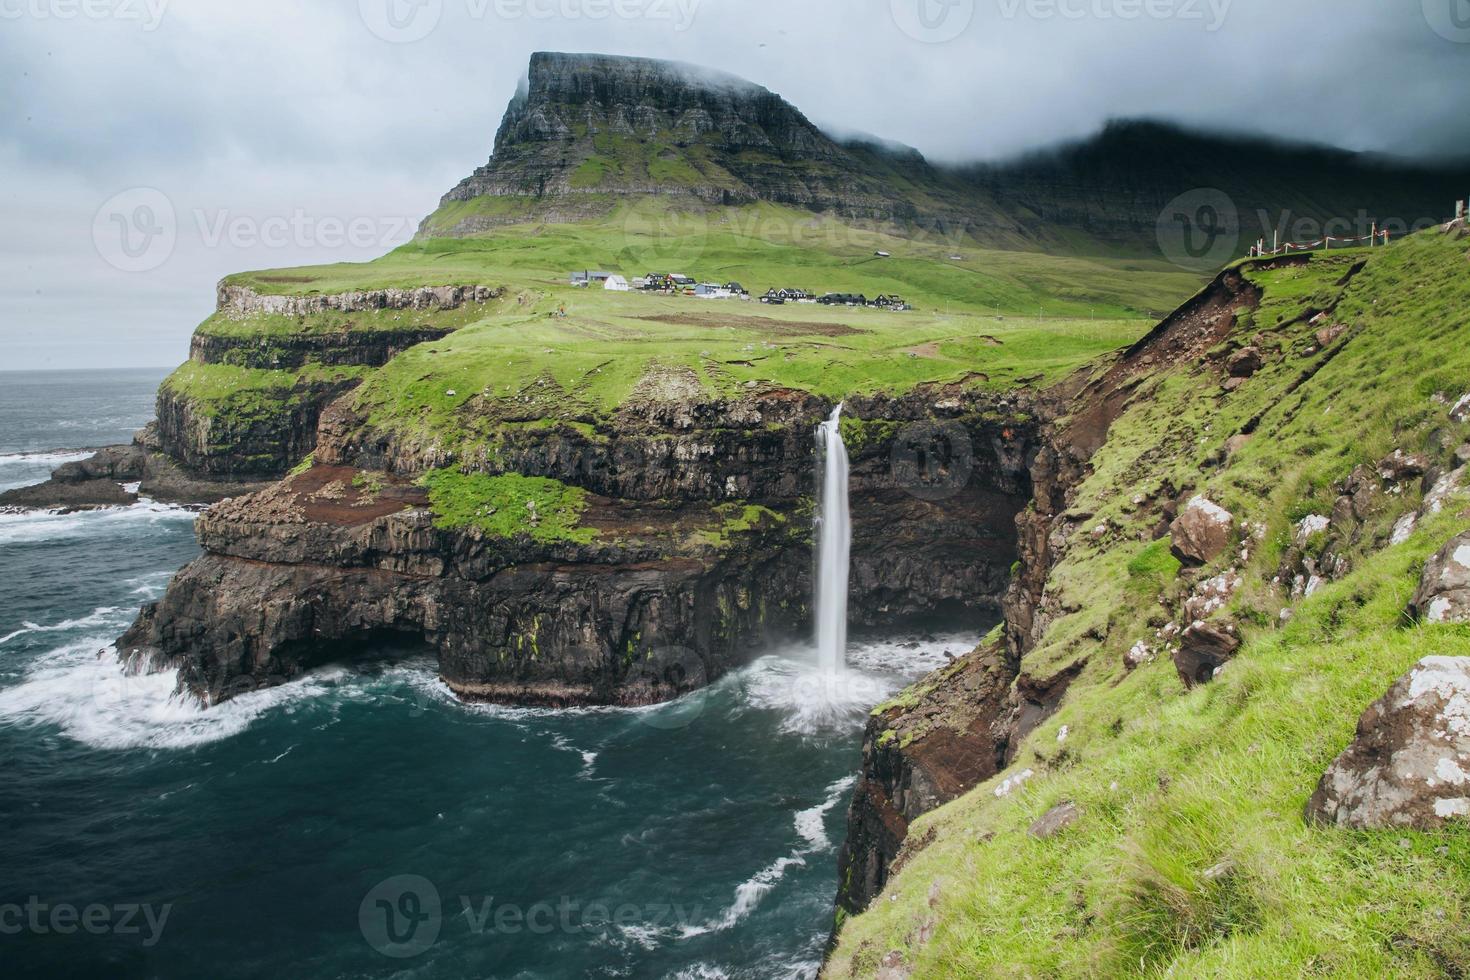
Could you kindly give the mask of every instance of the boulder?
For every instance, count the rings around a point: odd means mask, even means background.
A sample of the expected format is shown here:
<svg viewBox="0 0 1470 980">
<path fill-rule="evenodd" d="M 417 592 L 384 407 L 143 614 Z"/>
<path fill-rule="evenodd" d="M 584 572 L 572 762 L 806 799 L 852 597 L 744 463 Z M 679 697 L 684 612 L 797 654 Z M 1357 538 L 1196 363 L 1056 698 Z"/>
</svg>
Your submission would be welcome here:
<svg viewBox="0 0 1470 980">
<path fill-rule="evenodd" d="M 1464 532 L 1454 537 L 1426 562 L 1419 585 L 1410 603 L 1410 614 L 1427 623 L 1470 623 L 1470 532 Z"/>
<path fill-rule="evenodd" d="M 1397 483 L 1423 476 L 1430 466 L 1428 459 L 1422 454 L 1406 454 L 1401 449 L 1397 449 L 1379 463 L 1379 474 L 1386 482 Z"/>
<path fill-rule="evenodd" d="M 1248 378 L 1254 375 L 1263 365 L 1263 357 L 1260 349 L 1254 346 L 1249 346 L 1236 351 L 1230 355 L 1226 363 L 1227 373 L 1234 378 Z"/>
<path fill-rule="evenodd" d="M 1171 549 L 1176 558 L 1188 564 L 1205 564 L 1220 554 L 1230 545 L 1234 519 L 1228 511 L 1202 496 L 1196 496 L 1190 500 L 1184 509 L 1170 526 Z"/>
<path fill-rule="evenodd" d="M 1315 337 L 1318 347 L 1325 348 L 1329 346 L 1340 336 L 1347 330 L 1346 325 L 1339 323 L 1316 330 Z"/>
<path fill-rule="evenodd" d="M 1431 656 L 1420 661 L 1363 714 L 1358 723 L 1356 739 L 1328 768 L 1305 809 L 1309 822 L 1354 829 L 1437 828 L 1470 815 L 1470 658 Z"/>
<path fill-rule="evenodd" d="M 1450 411 L 1450 418 L 1456 422 L 1463 422 L 1470 418 L 1470 393 L 1467 393 L 1458 399 Z"/>
<path fill-rule="evenodd" d="M 1432 481 L 1420 509 L 1421 516 L 1429 516 L 1441 513 L 1450 497 L 1463 491 L 1466 481 L 1467 467 L 1461 466 L 1455 470 L 1437 475 Z"/>
<path fill-rule="evenodd" d="M 1331 519 L 1327 516 L 1312 514 L 1301 519 L 1295 526 L 1293 542 L 1297 547 L 1304 547 L 1311 542 L 1312 538 L 1327 531 L 1331 524 Z"/>
<path fill-rule="evenodd" d="M 1180 645 L 1173 655 L 1176 668 L 1187 688 L 1210 682 L 1223 665 L 1232 658 L 1240 646 L 1240 641 L 1232 624 L 1219 620 L 1193 623 L 1181 634 Z"/>
<path fill-rule="evenodd" d="M 882 956 L 874 980 L 908 980 L 912 975 L 912 971 L 906 964 L 903 953 L 898 950 L 893 950 Z"/>
<path fill-rule="evenodd" d="M 1033 838 L 1046 839 L 1053 837 L 1076 822 L 1080 814 L 1078 807 L 1072 801 L 1064 801 L 1053 808 L 1031 825 L 1028 832 Z"/>
</svg>

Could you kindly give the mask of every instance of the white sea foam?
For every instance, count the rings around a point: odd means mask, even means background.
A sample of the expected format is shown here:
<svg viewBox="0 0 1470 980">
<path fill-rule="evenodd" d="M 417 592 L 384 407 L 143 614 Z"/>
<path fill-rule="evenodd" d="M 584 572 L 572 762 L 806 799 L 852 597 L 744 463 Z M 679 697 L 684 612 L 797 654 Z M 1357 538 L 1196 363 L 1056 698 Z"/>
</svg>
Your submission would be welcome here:
<svg viewBox="0 0 1470 980">
<path fill-rule="evenodd" d="M 256 719 L 277 706 L 320 696 L 346 671 L 323 672 L 283 686 L 246 694 L 207 710 L 193 698 L 176 694 L 177 678 L 174 672 L 140 675 L 126 675 L 105 637 L 95 636 L 76 641 L 52 652 L 18 683 L 0 690 L 0 724 L 27 726 L 56 726 L 67 736 L 90 747 L 103 749 L 184 748 L 225 739 L 242 731 Z"/>
<path fill-rule="evenodd" d="M 830 850 L 833 844 L 824 827 L 826 815 L 839 804 L 843 796 L 855 783 L 855 777 L 847 777 L 827 787 L 827 796 L 816 806 L 794 813 L 794 827 L 805 845 L 796 848 L 790 854 L 777 859 L 737 886 L 733 902 L 721 915 L 703 924 L 683 926 L 681 936 L 686 938 L 729 929 L 747 918 L 783 879 L 790 868 L 806 866 L 807 857 Z"/>
<path fill-rule="evenodd" d="M 714 964 L 704 963 L 696 963 L 671 975 L 670 980 L 731 980 L 731 975 L 723 968 Z"/>
<path fill-rule="evenodd" d="M 96 452 L 89 450 L 78 450 L 74 451 L 60 450 L 53 451 L 22 453 L 0 453 L 0 467 L 13 466 L 59 466 L 66 463 L 80 461 L 91 458 Z"/>
<path fill-rule="evenodd" d="M 841 800 L 843 794 L 855 784 L 857 778 L 849 776 L 828 787 L 828 794 L 825 800 L 816 806 L 799 812 L 795 815 L 795 826 L 798 833 L 808 844 L 808 853 L 812 853 L 827 850 L 832 847 L 832 842 L 825 830 L 825 819 Z"/>
<path fill-rule="evenodd" d="M 171 522 L 192 522 L 197 516 L 197 509 L 148 501 L 142 501 L 132 505 L 66 513 L 56 510 L 0 513 L 0 546 L 84 537 L 93 537 L 142 525 L 156 525 Z"/>
<path fill-rule="evenodd" d="M 971 652 L 981 639 L 972 633 L 938 637 L 857 640 L 848 645 L 847 669 L 833 671 L 819 665 L 816 651 L 810 647 L 791 647 L 761 659 L 738 673 L 734 682 L 741 688 L 742 700 L 754 707 L 782 711 L 782 731 L 810 736 L 862 726 L 870 710 L 908 682 L 947 663 L 949 657 Z"/>
<path fill-rule="evenodd" d="M 595 762 L 598 756 L 598 752 L 586 750 L 572 744 L 563 736 L 558 734 L 553 737 L 553 748 L 579 755 L 583 764 L 579 777 L 584 779 L 591 778 L 595 770 Z"/>
<path fill-rule="evenodd" d="M 0 646 L 26 634 L 58 632 L 81 629 L 89 629 L 107 625 L 125 626 L 125 622 L 118 616 L 125 611 L 118 607 L 99 607 L 86 616 L 49 625 L 42 625 L 27 621 L 23 623 L 22 627 L 4 636 L 0 636 Z"/>
<path fill-rule="evenodd" d="M 804 866 L 806 862 L 798 852 L 791 855 L 779 858 L 736 887 L 734 902 L 718 917 L 702 925 L 685 925 L 680 935 L 685 938 L 726 930 L 736 925 L 750 915 L 785 876 L 788 868 Z"/>
<path fill-rule="evenodd" d="M 852 667 L 868 670 L 897 672 L 907 677 L 916 677 L 945 665 L 951 656 L 958 657 L 968 654 L 978 646 L 983 637 L 973 633 L 949 633 L 922 637 L 866 638 L 850 642 L 847 657 Z"/>
</svg>

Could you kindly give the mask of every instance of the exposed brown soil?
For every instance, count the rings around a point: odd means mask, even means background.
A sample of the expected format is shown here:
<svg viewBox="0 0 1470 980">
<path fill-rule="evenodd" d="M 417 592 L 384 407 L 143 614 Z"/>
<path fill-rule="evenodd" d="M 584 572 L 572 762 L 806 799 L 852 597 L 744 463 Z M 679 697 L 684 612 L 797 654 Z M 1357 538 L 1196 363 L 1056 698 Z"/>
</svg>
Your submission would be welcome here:
<svg viewBox="0 0 1470 980">
<path fill-rule="evenodd" d="M 376 491 L 373 485 L 355 485 L 362 471 L 346 466 L 313 466 L 289 480 L 290 489 L 295 493 L 304 518 L 309 521 L 333 524 L 345 527 L 361 526 L 379 518 L 410 508 L 428 506 L 427 493 L 414 483 L 385 474 L 372 474 L 381 485 Z"/>
</svg>

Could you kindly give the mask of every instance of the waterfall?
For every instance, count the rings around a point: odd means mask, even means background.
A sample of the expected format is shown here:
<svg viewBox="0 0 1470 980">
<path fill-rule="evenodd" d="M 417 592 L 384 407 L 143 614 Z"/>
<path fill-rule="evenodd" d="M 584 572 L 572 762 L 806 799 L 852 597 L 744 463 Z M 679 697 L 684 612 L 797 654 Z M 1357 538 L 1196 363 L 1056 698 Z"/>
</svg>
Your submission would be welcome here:
<svg viewBox="0 0 1470 980">
<path fill-rule="evenodd" d="M 815 605 L 816 619 L 816 642 L 820 664 L 826 672 L 835 673 L 844 669 L 846 661 L 847 609 L 851 538 L 849 500 L 849 460 L 840 432 L 840 418 L 843 406 L 839 404 L 828 421 L 819 425 L 817 431 L 819 500 L 816 532 L 818 538 Z"/>
</svg>

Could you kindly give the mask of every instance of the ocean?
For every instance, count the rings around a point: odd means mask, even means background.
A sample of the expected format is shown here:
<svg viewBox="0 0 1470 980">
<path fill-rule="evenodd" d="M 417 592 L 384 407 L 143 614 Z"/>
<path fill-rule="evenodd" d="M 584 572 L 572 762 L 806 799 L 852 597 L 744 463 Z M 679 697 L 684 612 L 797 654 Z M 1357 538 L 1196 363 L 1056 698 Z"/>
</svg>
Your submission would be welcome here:
<svg viewBox="0 0 1470 980">
<path fill-rule="evenodd" d="M 6 977 L 171 978 L 215 977 L 801 978 L 814 976 L 832 923 L 837 859 L 867 709 L 907 681 L 973 646 L 978 635 L 854 640 L 848 656 L 856 668 L 836 682 L 819 671 L 809 649 L 773 650 L 706 690 L 655 708 L 552 711 L 463 705 L 438 682 L 432 661 L 389 648 L 369 648 L 291 684 L 205 710 L 175 695 L 172 674 L 125 677 L 109 645 L 198 551 L 189 509 L 146 502 L 97 512 L 0 514 L 0 823 L 0 970 Z M 160 371 L 0 374 L 0 488 L 39 481 L 73 449 L 122 442 L 149 419 Z"/>
</svg>

